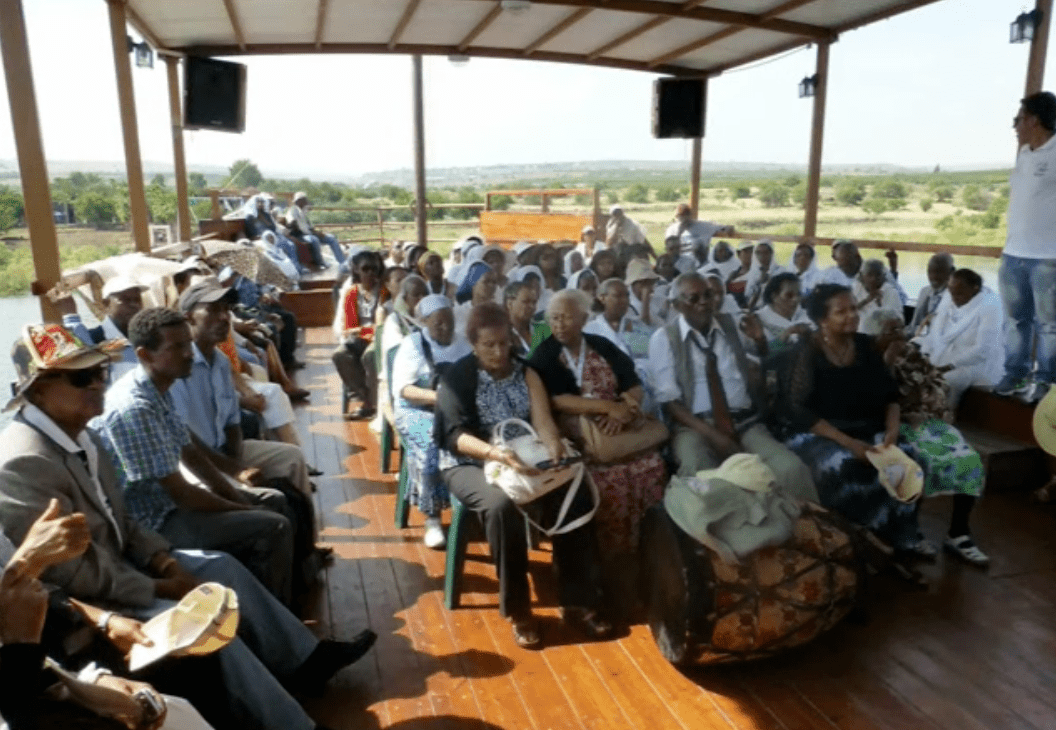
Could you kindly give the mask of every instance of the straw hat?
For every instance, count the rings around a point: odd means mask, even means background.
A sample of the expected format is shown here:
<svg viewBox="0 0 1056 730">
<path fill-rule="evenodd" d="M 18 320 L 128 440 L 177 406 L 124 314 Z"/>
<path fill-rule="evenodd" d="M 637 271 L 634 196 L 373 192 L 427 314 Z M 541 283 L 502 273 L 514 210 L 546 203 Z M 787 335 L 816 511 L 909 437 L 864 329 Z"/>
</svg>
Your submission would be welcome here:
<svg viewBox="0 0 1056 730">
<path fill-rule="evenodd" d="M 1033 433 L 1040 447 L 1049 454 L 1056 455 L 1056 389 L 1052 389 L 1036 406 L 1033 417 Z"/>
<path fill-rule="evenodd" d="M 878 470 L 880 484 L 896 499 L 905 503 L 912 503 L 921 497 L 924 479 L 923 469 L 897 446 L 879 446 L 866 453 L 868 460 Z"/>
<path fill-rule="evenodd" d="M 59 324 L 36 324 L 24 326 L 22 338 L 14 343 L 11 355 L 18 379 L 12 386 L 13 397 L 2 410 L 10 410 L 20 405 L 26 392 L 42 373 L 58 370 L 80 370 L 95 367 L 111 360 L 110 343 L 97 346 L 89 346 Z M 120 341 L 122 348 L 125 341 Z"/>
<path fill-rule="evenodd" d="M 129 657 L 129 670 L 135 671 L 164 657 L 203 656 L 211 654 L 228 645 L 236 635 L 239 619 L 239 609 L 237 596 L 233 590 L 217 583 L 204 583 L 186 594 L 176 606 L 156 616 L 142 626 L 142 630 L 153 642 L 153 646 L 134 644 Z"/>
<path fill-rule="evenodd" d="M 631 260 L 627 266 L 625 281 L 626 285 L 630 286 L 639 281 L 648 280 L 656 280 L 660 278 L 652 269 L 646 261 L 637 258 Z"/>
<path fill-rule="evenodd" d="M 718 468 L 697 472 L 696 478 L 702 480 L 719 479 L 749 491 L 758 492 L 767 492 L 771 491 L 776 480 L 774 472 L 758 455 L 749 453 L 739 453 L 727 458 Z"/>
<path fill-rule="evenodd" d="M 147 291 L 149 288 L 147 285 L 140 283 L 125 275 L 118 275 L 107 280 L 102 289 L 101 293 L 103 298 L 107 298 L 112 295 L 135 289 L 141 292 Z"/>
</svg>

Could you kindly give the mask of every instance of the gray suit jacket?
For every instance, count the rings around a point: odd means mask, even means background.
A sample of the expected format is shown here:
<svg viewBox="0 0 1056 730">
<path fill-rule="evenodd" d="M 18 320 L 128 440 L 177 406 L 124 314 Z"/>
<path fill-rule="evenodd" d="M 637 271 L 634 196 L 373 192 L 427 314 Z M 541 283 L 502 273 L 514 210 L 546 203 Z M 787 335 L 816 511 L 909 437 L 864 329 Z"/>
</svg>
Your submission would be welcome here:
<svg viewBox="0 0 1056 730">
<path fill-rule="evenodd" d="M 149 606 L 155 599 L 153 579 L 142 571 L 156 552 L 170 550 L 170 544 L 160 535 L 135 521 L 127 514 L 114 465 L 95 435 L 91 436 L 99 449 L 99 479 L 112 507 L 121 535 L 116 532 L 85 465 L 76 454 L 71 454 L 19 416 L 0 435 L 0 528 L 16 545 L 21 543 L 32 524 L 45 509 L 52 498 L 57 498 L 65 515 L 76 511 L 86 515 L 92 543 L 82 556 L 47 570 L 41 579 L 61 588 L 70 596 L 97 604 L 120 606 Z"/>
</svg>

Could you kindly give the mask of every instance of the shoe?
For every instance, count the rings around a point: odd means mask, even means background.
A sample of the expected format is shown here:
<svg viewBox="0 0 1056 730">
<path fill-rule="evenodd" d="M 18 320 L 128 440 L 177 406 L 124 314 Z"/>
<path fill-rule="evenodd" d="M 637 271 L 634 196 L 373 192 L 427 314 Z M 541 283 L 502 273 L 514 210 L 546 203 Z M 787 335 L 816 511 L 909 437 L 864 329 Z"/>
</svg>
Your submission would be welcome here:
<svg viewBox="0 0 1056 730">
<path fill-rule="evenodd" d="M 911 553 L 918 559 L 932 562 L 937 558 L 938 550 L 934 543 L 927 540 L 922 539 L 911 549 Z"/>
<path fill-rule="evenodd" d="M 306 363 L 302 361 L 296 360 L 292 360 L 286 363 L 283 363 L 284 368 L 288 371 L 302 369 L 306 367 Z"/>
<path fill-rule="evenodd" d="M 443 549 L 446 545 L 446 538 L 443 530 L 441 521 L 439 517 L 430 517 L 425 520 L 425 530 L 423 542 L 427 548 L 434 549 Z"/>
<path fill-rule="evenodd" d="M 594 640 L 605 639 L 613 634 L 613 626 L 602 618 L 596 610 L 579 607 L 564 607 L 562 611 L 562 619 L 565 624 L 590 639 Z"/>
<path fill-rule="evenodd" d="M 542 643 L 538 623 L 534 617 L 529 614 L 526 618 L 511 619 L 511 623 L 514 640 L 518 646 L 528 649 L 534 649 L 539 647 Z"/>
<path fill-rule="evenodd" d="M 376 409 L 368 407 L 362 406 L 361 407 L 352 412 L 344 414 L 344 419 L 350 421 L 366 420 L 373 417 Z"/>
<path fill-rule="evenodd" d="M 302 388 L 292 388 L 292 390 L 284 391 L 291 401 L 301 401 L 306 400 L 311 396 L 311 392 Z"/>
<path fill-rule="evenodd" d="M 288 685 L 292 691 L 308 693 L 319 692 L 338 671 L 362 658 L 376 642 L 377 635 L 369 629 L 361 632 L 349 642 L 322 640 L 308 657 L 289 679 Z"/>
<path fill-rule="evenodd" d="M 944 542 L 944 549 L 948 552 L 957 556 L 964 561 L 972 565 L 980 567 L 986 567 L 989 563 L 989 557 L 976 546 L 969 535 L 966 534 L 955 537 L 947 537 Z"/>
<path fill-rule="evenodd" d="M 1006 397 L 1011 396 L 1021 395 L 1029 391 L 1031 387 L 1030 381 L 1025 378 L 1016 378 L 1006 375 L 1001 380 L 994 388 L 993 392 L 997 395 Z"/>
<path fill-rule="evenodd" d="M 320 476 L 324 474 L 324 472 L 318 469 L 311 465 L 306 465 L 309 476 Z"/>
<path fill-rule="evenodd" d="M 1050 387 L 1049 383 L 1039 382 L 1034 382 L 1029 390 L 1019 398 L 1024 402 L 1030 404 L 1034 404 L 1039 402 L 1048 394 Z"/>
</svg>

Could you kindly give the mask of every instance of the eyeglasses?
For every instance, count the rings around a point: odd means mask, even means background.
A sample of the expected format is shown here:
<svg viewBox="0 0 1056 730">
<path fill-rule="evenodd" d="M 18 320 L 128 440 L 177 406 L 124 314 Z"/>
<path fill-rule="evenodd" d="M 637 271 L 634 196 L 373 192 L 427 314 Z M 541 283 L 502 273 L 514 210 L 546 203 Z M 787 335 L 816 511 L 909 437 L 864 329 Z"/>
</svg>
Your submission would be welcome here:
<svg viewBox="0 0 1056 730">
<path fill-rule="evenodd" d="M 694 306 L 713 299 L 714 295 L 712 291 L 708 290 L 702 292 L 690 294 L 680 294 L 679 299 L 683 302 L 691 306 Z"/>
<path fill-rule="evenodd" d="M 40 378 L 40 380 L 65 378 L 68 383 L 73 387 L 79 389 L 86 389 L 96 382 L 100 382 L 105 383 L 109 380 L 110 368 L 109 364 L 103 364 L 90 368 L 58 371 L 54 373 L 50 373 Z"/>
</svg>

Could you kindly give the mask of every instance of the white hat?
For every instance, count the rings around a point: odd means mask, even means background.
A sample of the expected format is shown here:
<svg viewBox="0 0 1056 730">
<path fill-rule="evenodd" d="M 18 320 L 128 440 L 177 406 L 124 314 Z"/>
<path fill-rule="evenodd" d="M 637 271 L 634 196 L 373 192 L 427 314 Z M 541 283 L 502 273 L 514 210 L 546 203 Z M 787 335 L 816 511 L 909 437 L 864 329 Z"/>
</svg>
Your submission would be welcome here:
<svg viewBox="0 0 1056 730">
<path fill-rule="evenodd" d="M 896 499 L 905 503 L 915 502 L 922 494 L 924 480 L 923 469 L 898 447 L 893 445 L 876 447 L 866 452 L 867 458 L 879 473 L 880 484 Z"/>
<path fill-rule="evenodd" d="M 742 240 L 737 247 L 737 251 L 740 251 L 752 249 L 756 246 L 755 242 L 748 240 Z"/>
<path fill-rule="evenodd" d="M 237 597 L 233 590 L 217 583 L 204 583 L 187 593 L 176 606 L 156 616 L 141 627 L 143 631 L 153 642 L 153 646 L 134 644 L 129 656 L 129 667 L 132 672 L 166 656 L 204 656 L 219 650 L 231 642 L 235 636 L 239 621 L 239 609 Z"/>
<path fill-rule="evenodd" d="M 615 204 L 610 207 L 609 214 L 612 215 L 618 211 L 623 212 L 622 206 L 618 204 Z"/>
<path fill-rule="evenodd" d="M 518 257 L 531 248 L 534 245 L 526 241 L 519 241 L 513 246 L 513 250 L 516 256 Z"/>
<path fill-rule="evenodd" d="M 588 224 L 583 227 L 580 234 L 584 234 L 589 232 L 592 233 L 596 233 L 595 229 L 592 225 Z"/>
<path fill-rule="evenodd" d="M 1035 409 L 1032 422 L 1034 436 L 1041 448 L 1048 453 L 1056 456 L 1056 389 L 1052 389 L 1038 404 Z"/>
<path fill-rule="evenodd" d="M 451 309 L 453 305 L 450 299 L 444 295 L 440 294 L 431 294 L 421 299 L 418 303 L 416 309 L 416 316 L 421 320 L 423 320 L 432 314 L 443 309 Z"/>
<path fill-rule="evenodd" d="M 302 199 L 307 200 L 307 193 L 303 191 L 299 191 L 294 194 L 292 201 L 295 203 Z"/>
<path fill-rule="evenodd" d="M 132 289 L 136 289 L 141 292 L 149 290 L 148 286 L 137 282 L 128 276 L 118 275 L 108 280 L 104 285 L 102 291 L 102 296 L 106 298 L 113 294 L 124 292 Z"/>
<path fill-rule="evenodd" d="M 704 480 L 715 478 L 722 480 L 746 490 L 756 492 L 771 492 L 777 477 L 772 470 L 758 455 L 749 453 L 737 453 L 725 460 L 718 468 L 700 471 L 696 474 L 697 479 Z"/>
</svg>

